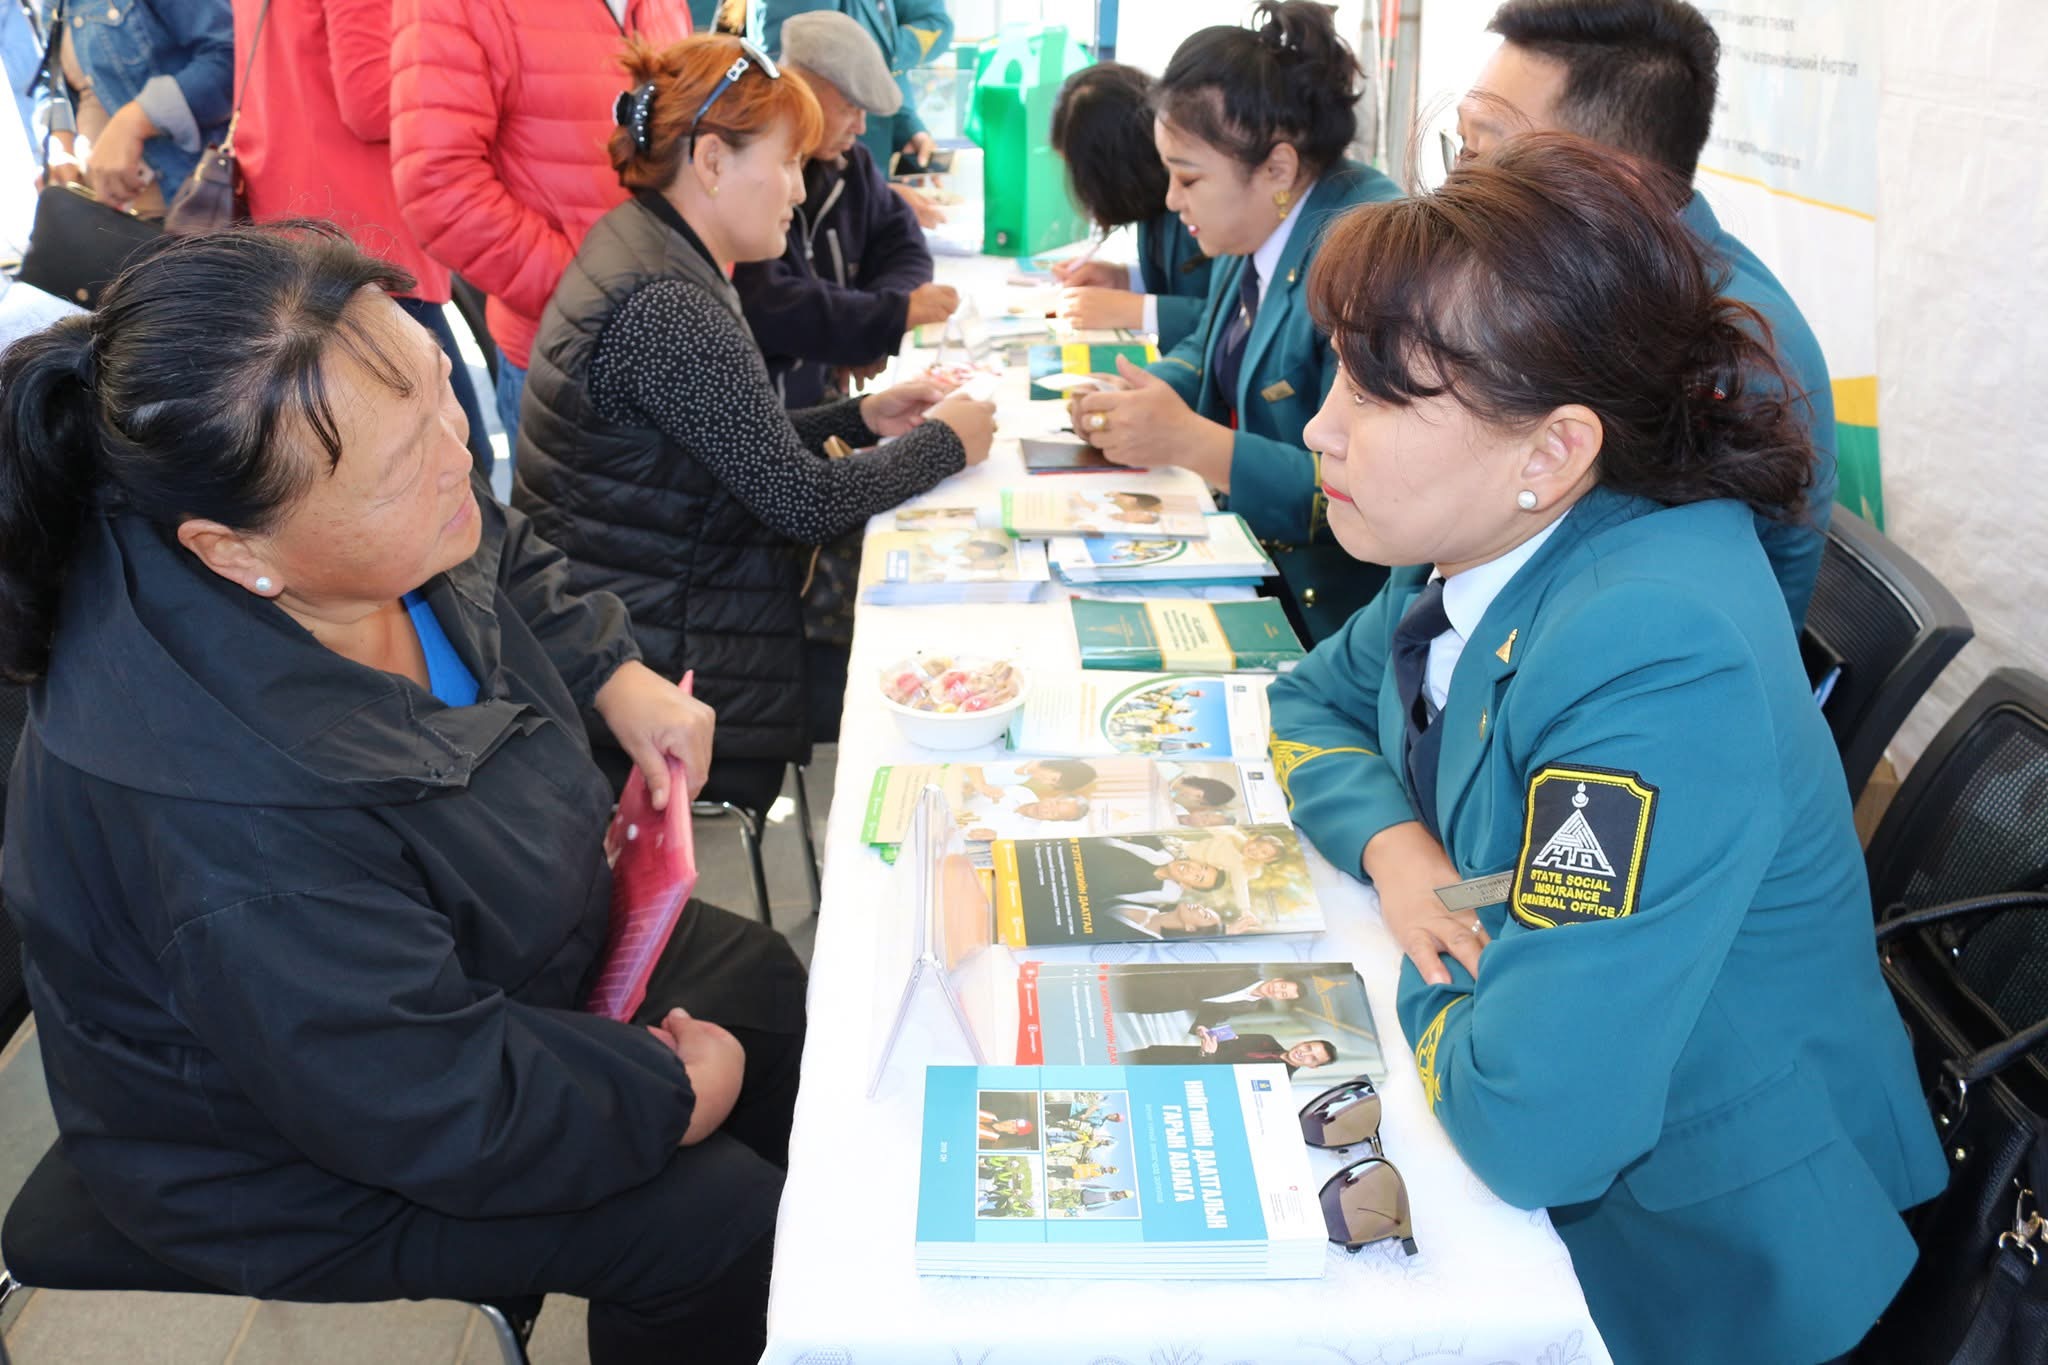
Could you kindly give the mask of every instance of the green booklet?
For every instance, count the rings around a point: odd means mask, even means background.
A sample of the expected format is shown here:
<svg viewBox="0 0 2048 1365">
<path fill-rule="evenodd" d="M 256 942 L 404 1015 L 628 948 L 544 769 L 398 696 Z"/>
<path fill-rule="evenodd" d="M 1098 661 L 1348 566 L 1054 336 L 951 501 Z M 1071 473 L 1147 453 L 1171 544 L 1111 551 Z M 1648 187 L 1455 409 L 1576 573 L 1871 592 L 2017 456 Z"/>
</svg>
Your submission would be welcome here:
<svg viewBox="0 0 2048 1365">
<path fill-rule="evenodd" d="M 1306 654 L 1279 601 L 1270 598 L 1214 602 L 1191 598 L 1153 598 L 1136 601 L 1112 601 L 1076 598 L 1070 604 L 1084 668 L 1188 672 L 1276 671 L 1290 668 Z"/>
</svg>

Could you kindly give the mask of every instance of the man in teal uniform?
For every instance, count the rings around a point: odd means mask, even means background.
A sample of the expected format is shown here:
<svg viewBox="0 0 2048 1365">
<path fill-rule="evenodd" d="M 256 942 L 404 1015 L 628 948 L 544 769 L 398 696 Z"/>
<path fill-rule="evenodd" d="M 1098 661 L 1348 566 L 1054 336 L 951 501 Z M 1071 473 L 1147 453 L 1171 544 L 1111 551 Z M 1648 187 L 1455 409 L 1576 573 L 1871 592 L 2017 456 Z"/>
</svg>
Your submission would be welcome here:
<svg viewBox="0 0 2048 1365">
<path fill-rule="evenodd" d="M 748 31 L 753 41 L 772 56 L 780 56 L 782 23 L 796 14 L 819 9 L 833 9 L 855 18 L 876 40 L 903 95 L 902 108 L 892 117 L 872 117 L 861 139 L 885 174 L 889 172 L 895 152 L 907 149 L 920 165 L 936 150 L 936 142 L 918 116 L 907 73 L 944 52 L 953 36 L 953 22 L 942 0 L 750 0 Z"/>
<path fill-rule="evenodd" d="M 1488 28 L 1505 39 L 1458 110 L 1464 159 L 1483 155 L 1517 131 L 1556 130 L 1574 133 L 1662 164 L 1690 187 L 1711 126 L 1720 43 L 1708 20 L 1682 0 L 1511 0 L 1498 9 Z M 1806 522 L 1787 525 L 1759 515 L 1756 526 L 1796 627 L 1803 624 L 1817 576 L 1837 484 L 1835 412 L 1827 364 L 1819 343 L 1788 291 L 1748 248 L 1722 228 L 1703 198 L 1693 191 L 1683 205 L 1682 217 L 1728 271 L 1725 295 L 1757 310 L 1768 325 L 1786 375 L 1800 392 L 1816 454 Z"/>
</svg>

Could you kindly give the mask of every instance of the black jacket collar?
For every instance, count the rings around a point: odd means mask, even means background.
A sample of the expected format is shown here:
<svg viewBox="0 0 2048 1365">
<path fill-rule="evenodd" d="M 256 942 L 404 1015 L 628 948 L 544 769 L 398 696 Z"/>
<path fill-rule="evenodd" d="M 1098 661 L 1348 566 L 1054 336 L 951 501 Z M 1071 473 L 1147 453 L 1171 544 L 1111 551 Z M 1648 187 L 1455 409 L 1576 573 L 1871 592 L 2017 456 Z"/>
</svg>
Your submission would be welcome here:
<svg viewBox="0 0 2048 1365">
<path fill-rule="evenodd" d="M 282 609 L 214 575 L 158 527 L 118 510 L 93 518 L 79 546 L 64 593 L 50 669 L 31 694 L 31 717 L 49 751 L 68 764 L 125 787 L 228 804 L 327 807 L 384 804 L 467 784 L 470 774 L 515 727 L 530 728 L 539 718 L 501 667 L 496 581 L 503 519 L 486 503 L 486 531 L 477 555 L 422 586 L 450 641 L 480 683 L 477 705 L 451 709 L 408 680 L 354 663 L 323 647 Z"/>
</svg>

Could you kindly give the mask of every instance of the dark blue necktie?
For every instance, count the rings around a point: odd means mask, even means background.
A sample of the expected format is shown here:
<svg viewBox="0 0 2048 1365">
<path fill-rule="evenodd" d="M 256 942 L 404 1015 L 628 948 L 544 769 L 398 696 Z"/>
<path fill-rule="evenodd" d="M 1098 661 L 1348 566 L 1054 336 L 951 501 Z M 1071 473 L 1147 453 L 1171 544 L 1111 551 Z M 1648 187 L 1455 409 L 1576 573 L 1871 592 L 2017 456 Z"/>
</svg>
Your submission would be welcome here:
<svg viewBox="0 0 2048 1365">
<path fill-rule="evenodd" d="M 1214 355 L 1214 378 L 1225 403 L 1234 410 L 1237 405 L 1237 392 L 1242 363 L 1252 325 L 1257 313 L 1260 299 L 1259 278 L 1255 262 L 1247 256 L 1240 278 L 1239 306 L 1228 321 Z"/>
<path fill-rule="evenodd" d="M 1436 723 L 1439 711 L 1424 687 L 1430 643 L 1452 627 L 1443 606 L 1444 581 L 1433 577 L 1409 606 L 1393 634 L 1392 659 L 1404 723 L 1403 761 L 1418 814 L 1431 833 L 1440 840 L 1436 798 L 1438 758 L 1441 749 L 1442 727 Z"/>
</svg>

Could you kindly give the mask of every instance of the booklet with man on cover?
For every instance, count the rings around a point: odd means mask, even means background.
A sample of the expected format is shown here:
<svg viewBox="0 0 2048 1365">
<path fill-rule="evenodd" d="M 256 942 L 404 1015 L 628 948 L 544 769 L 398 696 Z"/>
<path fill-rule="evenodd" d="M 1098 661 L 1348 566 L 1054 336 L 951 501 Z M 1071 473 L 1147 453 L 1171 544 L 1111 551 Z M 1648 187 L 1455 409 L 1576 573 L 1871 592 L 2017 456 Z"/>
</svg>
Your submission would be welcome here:
<svg viewBox="0 0 2048 1365">
<path fill-rule="evenodd" d="M 1004 1038 L 984 1038 L 985 1052 L 1024 1064 L 1219 1065 L 1262 1062 L 1286 1065 L 1304 1101 L 1342 1079 L 1362 1074 L 1383 1083 L 1385 1063 L 1363 981 L 1350 963 L 1271 960 L 1260 962 L 1086 963 L 1025 961 L 1017 964 L 1014 1048 Z"/>
<path fill-rule="evenodd" d="M 998 840 L 993 848 L 997 940 L 1012 947 L 1111 942 L 1134 943 L 1258 934 L 1321 932 L 1324 922 L 1296 831 L 1281 824 L 1051 839 Z"/>
</svg>

